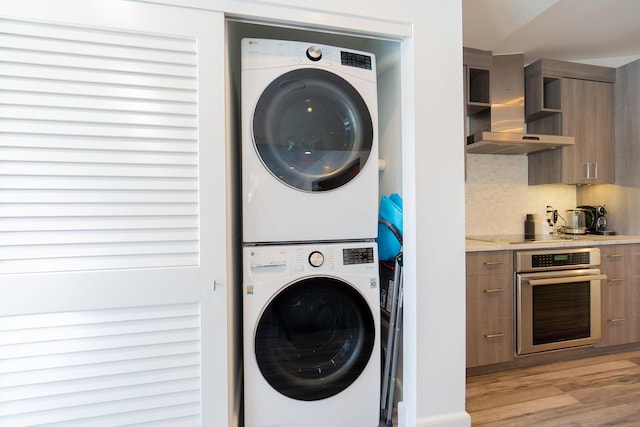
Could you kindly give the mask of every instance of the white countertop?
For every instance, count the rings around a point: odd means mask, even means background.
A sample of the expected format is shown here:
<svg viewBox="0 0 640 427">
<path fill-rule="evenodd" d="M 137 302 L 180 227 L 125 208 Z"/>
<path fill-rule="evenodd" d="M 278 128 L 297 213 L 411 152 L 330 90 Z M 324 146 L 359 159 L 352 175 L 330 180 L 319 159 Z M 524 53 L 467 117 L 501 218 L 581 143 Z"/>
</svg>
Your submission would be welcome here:
<svg viewBox="0 0 640 427">
<path fill-rule="evenodd" d="M 510 243 L 497 237 L 496 241 L 490 241 L 474 240 L 474 236 L 468 236 L 466 239 L 466 252 L 510 250 L 530 250 L 554 248 L 573 247 L 596 246 L 620 244 L 627 244 L 640 243 L 640 236 L 615 235 L 611 236 L 596 235 L 586 234 L 588 235 L 570 236 L 558 236 L 547 241 L 538 241 L 530 242 Z M 486 238 L 486 235 L 481 238 Z"/>
</svg>

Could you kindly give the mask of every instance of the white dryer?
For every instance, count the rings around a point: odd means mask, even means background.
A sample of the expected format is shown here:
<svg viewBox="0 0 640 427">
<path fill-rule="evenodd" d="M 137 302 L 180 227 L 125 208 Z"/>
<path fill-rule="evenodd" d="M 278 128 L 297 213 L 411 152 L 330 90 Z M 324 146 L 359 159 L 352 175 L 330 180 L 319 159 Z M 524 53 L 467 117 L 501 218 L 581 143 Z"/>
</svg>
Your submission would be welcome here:
<svg viewBox="0 0 640 427">
<path fill-rule="evenodd" d="M 374 54 L 336 47 L 302 42 L 248 38 L 242 40 L 241 53 L 243 243 L 254 243 L 353 240 L 375 238 L 377 233 L 378 202 L 378 153 L 377 84 Z"/>
<path fill-rule="evenodd" d="M 377 251 L 376 242 L 350 242 L 341 244 L 325 244 L 250 246 L 244 247 L 243 321 L 244 343 L 244 406 L 246 427 L 280 426 L 295 427 L 377 427 L 380 419 L 380 309 Z"/>
</svg>

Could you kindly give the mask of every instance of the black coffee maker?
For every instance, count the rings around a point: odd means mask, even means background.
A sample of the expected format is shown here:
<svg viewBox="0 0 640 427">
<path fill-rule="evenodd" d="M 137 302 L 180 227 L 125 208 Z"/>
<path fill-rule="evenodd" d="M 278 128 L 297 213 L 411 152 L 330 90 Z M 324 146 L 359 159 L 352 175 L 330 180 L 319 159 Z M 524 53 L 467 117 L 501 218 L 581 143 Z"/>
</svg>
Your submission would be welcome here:
<svg viewBox="0 0 640 427">
<path fill-rule="evenodd" d="M 589 225 L 587 229 L 587 233 L 591 234 L 606 235 L 614 235 L 617 233 L 615 231 L 607 229 L 607 223 L 606 216 L 607 212 L 604 206 L 580 206 L 577 208 L 585 210 L 586 219 L 586 223 Z"/>
</svg>

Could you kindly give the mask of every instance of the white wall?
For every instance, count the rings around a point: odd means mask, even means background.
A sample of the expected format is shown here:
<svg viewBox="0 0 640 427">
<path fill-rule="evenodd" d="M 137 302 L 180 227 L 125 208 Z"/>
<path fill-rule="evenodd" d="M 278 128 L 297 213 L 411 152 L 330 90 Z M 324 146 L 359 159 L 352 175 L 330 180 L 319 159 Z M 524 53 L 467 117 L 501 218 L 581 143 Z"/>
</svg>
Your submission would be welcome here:
<svg viewBox="0 0 640 427">
<path fill-rule="evenodd" d="M 409 406 L 415 389 L 415 408 L 407 408 L 408 416 L 415 414 L 415 426 L 469 426 L 469 418 L 465 411 L 465 291 L 464 210 L 464 182 L 462 52 L 462 18 L 461 1 L 402 1 L 413 15 L 413 38 L 405 43 L 403 61 L 408 70 L 403 76 L 404 86 L 412 92 L 402 94 L 412 100 L 403 102 L 403 119 L 406 123 L 403 138 L 405 213 L 405 266 L 406 292 L 405 320 L 404 397 Z M 447 213 L 435 221 L 438 208 L 446 207 Z"/>
<path fill-rule="evenodd" d="M 467 236 L 506 234 L 523 234 L 523 224 L 527 213 L 539 214 L 544 219 L 547 204 L 552 206 L 563 216 L 564 210 L 576 208 L 576 185 L 547 185 L 529 186 L 527 174 L 528 170 L 527 156 L 523 155 L 501 155 L 467 154 L 467 179 L 465 189 L 465 206 L 466 216 L 465 227 Z M 557 225 L 563 225 L 561 221 Z"/>
</svg>

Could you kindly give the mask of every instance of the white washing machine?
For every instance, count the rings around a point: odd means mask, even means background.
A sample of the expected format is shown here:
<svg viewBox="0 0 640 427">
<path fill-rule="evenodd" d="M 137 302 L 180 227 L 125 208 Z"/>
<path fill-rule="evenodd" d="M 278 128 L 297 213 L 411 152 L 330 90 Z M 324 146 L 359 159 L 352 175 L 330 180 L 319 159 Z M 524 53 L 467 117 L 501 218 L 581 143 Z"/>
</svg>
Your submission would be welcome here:
<svg viewBox="0 0 640 427">
<path fill-rule="evenodd" d="M 379 425 L 380 411 L 380 307 L 377 249 L 375 242 L 351 242 L 339 244 L 324 244 L 249 246 L 244 248 L 243 320 L 244 344 L 244 406 L 246 427 L 284 426 L 289 427 L 375 427 Z"/>
<path fill-rule="evenodd" d="M 379 198 L 377 92 L 375 57 L 370 53 L 313 43 L 243 38 L 241 56 L 243 232 L 243 242 L 250 243 L 324 241 L 371 239 L 376 237 Z"/>
</svg>

